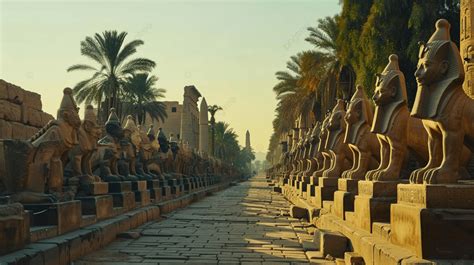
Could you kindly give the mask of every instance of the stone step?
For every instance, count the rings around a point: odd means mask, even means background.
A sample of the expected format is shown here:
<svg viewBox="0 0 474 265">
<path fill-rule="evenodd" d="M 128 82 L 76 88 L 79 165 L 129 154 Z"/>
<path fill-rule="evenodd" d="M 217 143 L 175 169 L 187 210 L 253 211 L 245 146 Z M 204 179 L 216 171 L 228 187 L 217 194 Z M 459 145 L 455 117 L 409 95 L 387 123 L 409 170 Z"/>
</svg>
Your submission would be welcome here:
<svg viewBox="0 0 474 265">
<path fill-rule="evenodd" d="M 348 249 L 349 242 L 348 238 L 343 235 L 342 233 L 335 231 L 324 230 L 320 230 L 320 250 L 324 257 L 329 255 L 335 258 L 343 258 L 345 253 Z"/>
<path fill-rule="evenodd" d="M 390 240 L 390 234 L 391 228 L 390 223 L 380 222 L 374 222 L 372 225 L 372 233 L 388 241 Z"/>
</svg>

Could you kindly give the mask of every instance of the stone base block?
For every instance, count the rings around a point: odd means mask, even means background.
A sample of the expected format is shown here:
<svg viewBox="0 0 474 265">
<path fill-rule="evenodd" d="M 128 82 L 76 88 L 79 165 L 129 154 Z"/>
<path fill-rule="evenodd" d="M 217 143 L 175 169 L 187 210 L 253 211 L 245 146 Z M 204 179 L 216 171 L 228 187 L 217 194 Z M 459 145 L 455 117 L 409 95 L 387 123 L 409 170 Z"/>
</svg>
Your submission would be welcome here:
<svg viewBox="0 0 474 265">
<path fill-rule="evenodd" d="M 146 181 L 147 183 L 147 189 L 152 190 L 150 189 L 159 188 L 162 186 L 160 180 L 148 180 Z"/>
<path fill-rule="evenodd" d="M 135 191 L 135 201 L 136 203 L 140 203 L 141 206 L 145 206 L 149 204 L 150 204 L 150 198 L 151 200 L 150 191 L 148 190 L 143 190 L 141 191 Z"/>
<path fill-rule="evenodd" d="M 358 254 L 359 253 L 353 252 L 345 252 L 344 257 L 345 264 L 354 265 L 365 265 L 365 263 L 363 257 Z"/>
<path fill-rule="evenodd" d="M 147 189 L 147 181 L 132 181 L 131 183 L 132 187 L 132 191 L 143 191 Z"/>
<path fill-rule="evenodd" d="M 136 207 L 135 200 L 135 196 L 134 192 L 128 191 L 126 192 L 117 193 L 113 193 L 109 194 L 112 195 L 113 199 L 113 207 L 120 207 L 126 210 L 127 211 L 132 209 Z"/>
<path fill-rule="evenodd" d="M 397 185 L 401 183 L 397 181 L 358 181 L 358 194 L 360 195 L 355 196 L 354 207 L 354 215 L 355 219 L 354 221 L 357 226 L 367 231 L 372 232 L 372 224 L 375 222 L 390 222 L 390 205 L 396 202 L 396 195 Z"/>
<path fill-rule="evenodd" d="M 123 181 L 119 182 L 108 182 L 109 188 L 108 188 L 110 193 L 115 193 L 128 192 L 132 191 L 132 185 L 130 181 Z"/>
<path fill-rule="evenodd" d="M 13 251 L 23 248 L 29 242 L 30 238 L 30 219 L 28 213 L 22 212 L 9 216 L 5 216 L 0 218 L 0 256 Z"/>
<path fill-rule="evenodd" d="M 351 192 L 357 194 L 358 188 L 358 184 L 359 180 L 351 179 L 345 179 L 341 178 L 339 179 L 338 180 L 338 190 L 343 191 Z"/>
<path fill-rule="evenodd" d="M 167 200 L 171 199 L 172 197 L 171 187 L 169 186 L 166 186 L 162 187 L 162 199 Z"/>
<path fill-rule="evenodd" d="M 307 209 L 300 207 L 299 207 L 295 205 L 291 205 L 290 208 L 290 216 L 294 218 L 300 219 L 305 218 L 303 219 L 308 219 L 308 213 Z"/>
<path fill-rule="evenodd" d="M 334 214 L 335 215 L 344 220 L 346 219 L 345 216 L 345 212 L 354 210 L 354 200 L 355 196 L 354 193 L 339 190 L 334 193 L 334 202 L 332 210 Z"/>
<path fill-rule="evenodd" d="M 80 189 L 83 193 L 83 194 L 87 196 L 90 195 L 100 195 L 107 194 L 109 190 L 108 187 L 109 187 L 108 183 L 104 182 L 97 182 L 89 184 L 86 185 L 82 185 Z"/>
<path fill-rule="evenodd" d="M 328 255 L 338 258 L 344 258 L 344 254 L 348 248 L 348 239 L 342 234 L 338 232 L 333 231 L 321 230 L 320 233 L 320 250 L 325 258 Z"/>
<path fill-rule="evenodd" d="M 81 226 L 82 217 L 81 202 L 78 200 L 71 201 L 55 203 L 35 204 L 24 204 L 25 209 L 30 211 L 30 222 L 31 226 L 49 226 L 53 225 L 57 227 L 58 234 L 63 234 L 70 231 L 77 229 Z"/>
<path fill-rule="evenodd" d="M 433 185 L 412 184 L 398 186 L 398 203 L 391 206 L 391 232 L 390 237 L 392 243 L 405 247 L 415 252 L 417 256 L 426 259 L 474 259 L 474 185 Z"/>
<path fill-rule="evenodd" d="M 327 200 L 332 201 L 333 199 L 334 193 L 337 189 L 337 185 L 338 179 L 336 178 L 332 178 L 320 177 L 318 181 L 320 185 L 315 188 L 315 194 L 314 198 L 312 198 L 314 206 L 318 208 L 322 208 L 323 206 L 323 201 Z"/>
<path fill-rule="evenodd" d="M 95 215 L 98 220 L 109 218 L 113 215 L 113 199 L 111 195 L 102 195 L 98 196 L 89 196 L 76 198 L 81 201 L 82 213 L 84 215 Z"/>
<path fill-rule="evenodd" d="M 161 188 L 156 188 L 148 190 L 150 191 L 150 200 L 151 198 L 154 202 L 158 202 L 162 200 L 162 192 Z"/>
</svg>

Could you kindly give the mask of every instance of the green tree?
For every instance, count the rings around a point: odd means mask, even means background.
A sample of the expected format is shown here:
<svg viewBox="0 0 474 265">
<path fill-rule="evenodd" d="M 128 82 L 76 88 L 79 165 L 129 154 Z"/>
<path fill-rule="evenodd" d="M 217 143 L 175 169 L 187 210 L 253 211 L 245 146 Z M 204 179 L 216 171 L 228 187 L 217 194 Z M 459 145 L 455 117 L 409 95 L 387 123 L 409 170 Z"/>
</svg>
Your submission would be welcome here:
<svg viewBox="0 0 474 265">
<path fill-rule="evenodd" d="M 85 70 L 93 72 L 91 77 L 76 84 L 74 88 L 74 94 L 78 103 L 86 102 L 86 104 L 95 103 L 100 111 L 103 100 L 107 103 L 108 108 L 114 107 L 118 110 L 118 99 L 123 90 L 123 88 L 126 78 L 137 72 L 150 72 L 156 65 L 154 61 L 144 58 L 129 59 L 136 51 L 137 47 L 145 43 L 141 40 L 134 40 L 128 43 L 124 42 L 127 35 L 127 32 L 105 31 L 101 34 L 96 33 L 93 37 L 86 37 L 80 44 L 80 48 L 81 54 L 95 62 L 98 66 L 92 66 L 85 64 L 76 64 L 68 68 L 67 71 Z"/>
<path fill-rule="evenodd" d="M 166 90 L 161 88 L 156 88 L 157 77 L 146 73 L 142 73 L 138 74 L 134 74 L 126 79 L 126 82 L 124 86 L 124 93 L 122 102 L 124 106 L 122 116 L 131 115 L 135 118 L 140 125 L 144 125 L 147 113 L 151 118 L 153 120 L 160 120 L 163 122 L 167 116 L 165 103 L 157 101 L 164 97 Z"/>
</svg>

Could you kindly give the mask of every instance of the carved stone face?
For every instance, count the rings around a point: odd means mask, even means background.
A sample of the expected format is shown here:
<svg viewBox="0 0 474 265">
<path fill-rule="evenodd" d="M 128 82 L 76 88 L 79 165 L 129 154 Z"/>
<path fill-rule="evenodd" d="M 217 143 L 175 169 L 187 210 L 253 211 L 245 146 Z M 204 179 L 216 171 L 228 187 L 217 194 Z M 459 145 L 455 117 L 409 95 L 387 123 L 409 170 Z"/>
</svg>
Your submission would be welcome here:
<svg viewBox="0 0 474 265">
<path fill-rule="evenodd" d="M 81 124 L 81 121 L 77 111 L 73 110 L 64 110 L 63 113 L 63 119 L 70 125 L 74 128 L 79 128 Z"/>
<path fill-rule="evenodd" d="M 422 86 L 429 86 L 443 79 L 448 69 L 448 62 L 445 60 L 439 61 L 441 60 L 436 60 L 432 59 L 427 56 L 423 56 L 425 57 L 420 58 L 418 62 L 417 70 L 415 71 L 415 75 L 417 83 Z"/>
<path fill-rule="evenodd" d="M 328 126 L 328 130 L 336 130 L 340 128 L 341 126 L 341 122 L 343 118 L 343 113 L 341 112 L 336 112 L 332 114 L 330 119 L 329 122 Z"/>
<path fill-rule="evenodd" d="M 388 79 L 386 75 L 379 75 L 377 79 L 376 86 L 373 97 L 372 98 L 375 104 L 379 106 L 382 106 L 392 102 L 394 97 L 395 97 L 397 89 L 393 81 L 393 78 Z"/>
<path fill-rule="evenodd" d="M 360 120 L 360 111 L 362 102 L 361 101 L 357 101 L 355 102 L 351 102 L 348 107 L 348 109 L 344 118 L 347 123 L 350 124 L 356 123 L 356 122 Z"/>
</svg>

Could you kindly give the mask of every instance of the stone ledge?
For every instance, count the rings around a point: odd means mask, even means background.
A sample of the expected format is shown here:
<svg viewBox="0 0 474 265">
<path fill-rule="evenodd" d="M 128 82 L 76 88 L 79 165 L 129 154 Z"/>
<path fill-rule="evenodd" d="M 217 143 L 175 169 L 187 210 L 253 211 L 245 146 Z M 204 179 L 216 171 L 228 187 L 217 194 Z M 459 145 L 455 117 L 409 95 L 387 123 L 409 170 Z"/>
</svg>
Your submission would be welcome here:
<svg viewBox="0 0 474 265">
<path fill-rule="evenodd" d="M 227 188 L 231 182 L 225 182 L 181 196 L 175 199 L 151 204 L 144 207 L 126 212 L 118 216 L 86 226 L 72 232 L 26 245 L 23 249 L 0 257 L 0 265 L 13 264 L 68 264 L 82 256 L 95 250 L 102 248 L 116 239 L 117 234 L 130 230 L 151 221 L 158 220 L 162 214 L 161 209 L 171 211 L 184 207 L 213 193 Z"/>
</svg>

